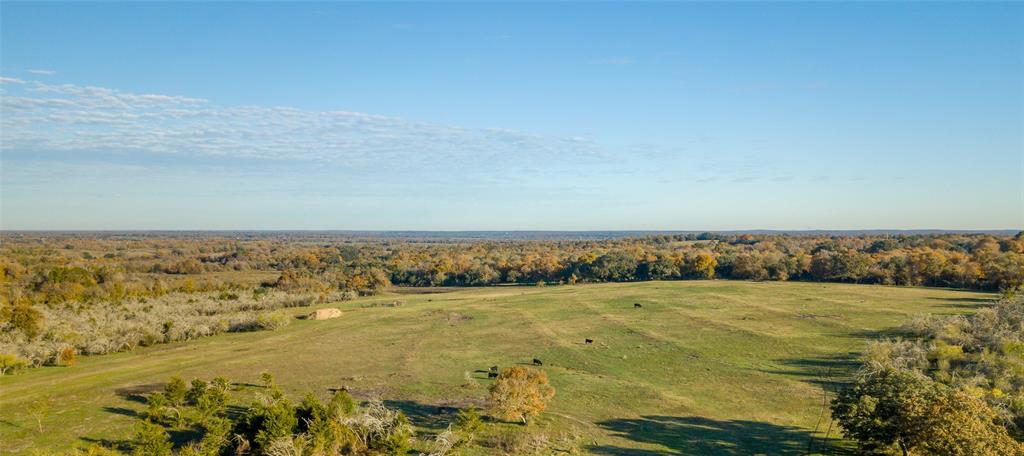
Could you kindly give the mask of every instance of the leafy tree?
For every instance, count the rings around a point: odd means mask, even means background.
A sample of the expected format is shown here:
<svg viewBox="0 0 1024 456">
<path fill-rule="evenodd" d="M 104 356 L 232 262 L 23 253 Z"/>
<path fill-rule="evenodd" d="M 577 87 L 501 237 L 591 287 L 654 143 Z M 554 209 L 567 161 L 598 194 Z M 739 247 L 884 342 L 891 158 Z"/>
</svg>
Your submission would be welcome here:
<svg viewBox="0 0 1024 456">
<path fill-rule="evenodd" d="M 896 446 L 905 456 L 913 453 L 949 456 L 1024 454 L 1024 447 L 1008 434 L 1006 427 L 996 423 L 997 414 L 987 403 L 962 391 L 947 387 L 913 371 L 889 369 L 873 375 L 861 377 L 855 384 L 839 393 L 832 403 L 832 412 L 848 437 L 855 438 L 867 449 L 883 449 Z"/>
<path fill-rule="evenodd" d="M 755 280 L 759 281 L 769 278 L 769 271 L 765 266 L 760 255 L 752 253 L 742 253 L 734 258 L 732 262 L 732 269 L 731 274 L 733 278 Z"/>
<path fill-rule="evenodd" d="M 0 322 L 5 323 L 15 330 L 20 330 L 23 334 L 30 339 L 34 339 L 39 333 L 43 318 L 42 313 L 35 309 L 26 298 L 21 298 L 9 303 L 0 308 Z"/>
<path fill-rule="evenodd" d="M 996 424 L 997 413 L 983 401 L 962 391 L 949 390 L 943 393 L 927 412 L 927 425 L 923 429 L 920 447 L 921 453 L 948 456 L 985 456 L 1024 455 L 1024 444 L 1015 441 L 1008 433 L 1006 427 Z"/>
<path fill-rule="evenodd" d="M 635 258 L 629 253 L 622 251 L 615 251 L 598 257 L 592 266 L 592 269 L 596 277 L 608 281 L 621 281 L 633 279 L 638 264 Z"/>
<path fill-rule="evenodd" d="M 706 252 L 699 252 L 693 256 L 692 260 L 688 260 L 688 265 L 692 275 L 697 278 L 706 279 L 711 279 L 715 277 L 715 272 L 718 265 L 717 259 L 710 253 Z"/>
<path fill-rule="evenodd" d="M 537 415 L 545 409 L 548 401 L 555 395 L 555 389 L 550 386 L 545 371 L 518 366 L 514 366 L 503 370 L 498 376 L 495 382 L 490 388 L 490 398 L 498 415 L 505 419 L 511 420 L 516 419 L 520 420 L 525 424 L 529 418 Z"/>
<path fill-rule="evenodd" d="M 840 424 L 846 436 L 857 440 L 868 449 L 880 449 L 895 446 L 906 456 L 926 439 L 927 418 L 939 396 L 940 392 L 937 384 L 919 374 L 906 371 L 887 370 L 875 375 L 858 379 L 852 386 L 841 391 L 832 402 L 832 415 Z"/>
</svg>

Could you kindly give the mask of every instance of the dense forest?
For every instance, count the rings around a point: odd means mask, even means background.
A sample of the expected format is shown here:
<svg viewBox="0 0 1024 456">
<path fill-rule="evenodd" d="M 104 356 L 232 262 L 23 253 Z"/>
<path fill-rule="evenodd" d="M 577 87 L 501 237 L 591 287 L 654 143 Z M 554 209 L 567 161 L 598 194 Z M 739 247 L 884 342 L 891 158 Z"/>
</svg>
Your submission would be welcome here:
<svg viewBox="0 0 1024 456">
<path fill-rule="evenodd" d="M 965 288 L 995 291 L 1017 289 L 1024 281 L 1024 232 L 1011 237 L 986 234 L 941 234 L 885 235 L 673 234 L 585 240 L 374 237 L 306 233 L 206 234 L 142 233 L 3 233 L 0 253 L 0 374 L 20 366 L 71 363 L 76 354 L 96 354 L 128 350 L 137 346 L 200 337 L 221 332 L 273 329 L 289 322 L 279 309 L 375 294 L 390 286 L 491 286 L 507 284 L 543 285 L 619 281 L 710 279 L 818 281 Z"/>
</svg>

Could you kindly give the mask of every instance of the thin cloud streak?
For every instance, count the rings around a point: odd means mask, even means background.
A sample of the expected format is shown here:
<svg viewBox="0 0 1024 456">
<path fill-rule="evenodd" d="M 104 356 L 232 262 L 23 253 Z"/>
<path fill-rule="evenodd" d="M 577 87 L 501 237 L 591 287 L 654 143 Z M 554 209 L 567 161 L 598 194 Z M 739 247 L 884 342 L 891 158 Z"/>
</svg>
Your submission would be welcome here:
<svg viewBox="0 0 1024 456">
<path fill-rule="evenodd" d="M 4 131 L 0 150 L 35 153 L 112 151 L 124 153 L 175 154 L 269 160 L 293 160 L 330 163 L 359 168 L 381 166 L 405 168 L 428 168 L 470 166 L 498 169 L 571 163 L 602 163 L 609 159 L 594 142 L 582 137 L 551 137 L 498 128 L 472 129 L 348 111 L 315 111 L 284 107 L 249 106 L 223 107 L 199 98 L 153 94 L 136 94 L 103 87 L 57 84 L 2 77 L 0 81 L 6 88 L 0 104 L 3 117 L 0 123 Z"/>
</svg>

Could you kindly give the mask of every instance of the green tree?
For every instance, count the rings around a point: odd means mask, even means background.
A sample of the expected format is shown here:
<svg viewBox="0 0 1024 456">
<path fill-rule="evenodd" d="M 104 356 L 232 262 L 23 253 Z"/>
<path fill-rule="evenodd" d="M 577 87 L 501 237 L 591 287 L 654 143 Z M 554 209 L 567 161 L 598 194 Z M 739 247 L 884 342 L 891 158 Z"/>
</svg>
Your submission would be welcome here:
<svg viewBox="0 0 1024 456">
<path fill-rule="evenodd" d="M 914 372 L 886 370 L 875 375 L 858 379 L 853 385 L 841 391 L 833 400 L 831 409 L 834 418 L 838 421 L 846 436 L 857 440 L 867 449 L 880 449 L 895 446 L 906 456 L 926 438 L 927 417 L 941 393 L 938 384 Z"/>
<path fill-rule="evenodd" d="M 615 251 L 598 257 L 592 266 L 593 273 L 598 279 L 609 281 L 620 281 L 632 279 L 637 269 L 638 261 L 630 254 L 623 251 Z"/>
<path fill-rule="evenodd" d="M 873 450 L 897 447 L 905 456 L 914 453 L 940 456 L 971 456 L 1024 455 L 1024 447 L 1010 436 L 1006 428 L 996 422 L 997 414 L 987 403 L 962 391 L 947 387 L 916 372 L 888 369 L 873 375 L 861 378 L 850 387 L 841 391 L 833 401 L 832 412 L 846 435 L 859 441 L 865 449 Z"/>
<path fill-rule="evenodd" d="M 164 393 L 170 405 L 177 407 L 185 404 L 188 393 L 188 388 L 184 380 L 179 377 L 172 377 L 165 387 Z"/>
<path fill-rule="evenodd" d="M 138 423 L 135 436 L 132 442 L 133 456 L 168 456 L 172 455 L 172 444 L 168 434 L 164 428 L 157 424 L 145 420 Z"/>
</svg>

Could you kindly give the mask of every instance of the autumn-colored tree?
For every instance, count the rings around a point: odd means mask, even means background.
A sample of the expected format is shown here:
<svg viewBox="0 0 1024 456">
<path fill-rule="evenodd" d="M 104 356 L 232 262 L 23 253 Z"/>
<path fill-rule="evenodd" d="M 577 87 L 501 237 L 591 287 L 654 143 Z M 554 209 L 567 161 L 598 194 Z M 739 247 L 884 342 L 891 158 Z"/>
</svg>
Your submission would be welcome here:
<svg viewBox="0 0 1024 456">
<path fill-rule="evenodd" d="M 8 304 L 0 308 L 0 325 L 8 326 L 14 329 L 20 330 L 24 335 L 30 339 L 35 338 L 39 333 L 43 318 L 42 313 L 34 308 L 29 300 L 23 297 L 19 297 Z"/>
<path fill-rule="evenodd" d="M 962 391 L 951 390 L 939 396 L 927 412 L 927 426 L 923 427 L 921 442 L 919 449 L 920 453 L 947 456 L 979 456 L 1024 455 L 1024 445 L 1014 440 L 1008 433 L 1006 427 L 994 423 L 997 413 L 985 402 Z"/>
<path fill-rule="evenodd" d="M 690 264 L 690 269 L 695 277 L 706 279 L 711 279 L 715 277 L 715 271 L 718 264 L 717 259 L 710 252 L 700 252 L 694 255 L 692 262 Z"/>
<path fill-rule="evenodd" d="M 490 387 L 490 397 L 496 413 L 501 417 L 508 420 L 519 419 L 525 424 L 529 418 L 536 416 L 546 408 L 548 402 L 555 394 L 555 390 L 549 383 L 547 376 L 544 371 L 520 366 L 515 366 L 503 370 L 498 376 L 495 383 Z"/>
</svg>

